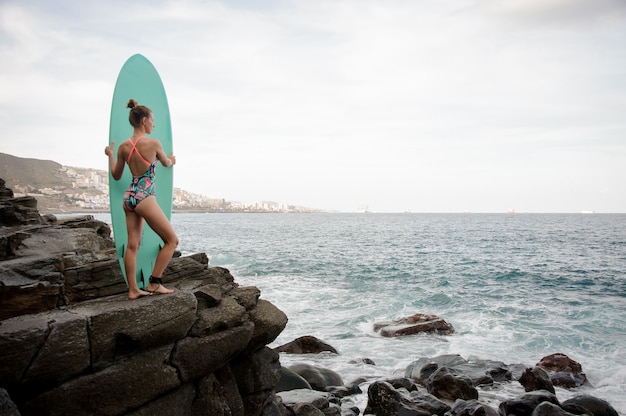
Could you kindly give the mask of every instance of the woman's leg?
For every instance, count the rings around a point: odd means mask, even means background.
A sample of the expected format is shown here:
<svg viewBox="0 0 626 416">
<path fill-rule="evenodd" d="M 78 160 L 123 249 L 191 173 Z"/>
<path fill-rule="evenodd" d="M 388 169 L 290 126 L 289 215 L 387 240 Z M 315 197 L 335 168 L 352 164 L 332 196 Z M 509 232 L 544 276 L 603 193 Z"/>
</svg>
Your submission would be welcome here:
<svg viewBox="0 0 626 416">
<path fill-rule="evenodd" d="M 135 212 L 146 220 L 151 229 L 163 240 L 164 245 L 158 253 L 152 275 L 153 277 L 160 278 L 171 259 L 178 244 L 178 238 L 172 226 L 158 204 L 155 196 L 150 196 L 141 202 L 136 208 Z M 150 284 L 147 289 L 153 292 L 164 294 L 173 292 L 173 290 L 168 289 L 158 284 Z"/>
<path fill-rule="evenodd" d="M 128 294 L 128 299 L 135 299 L 142 296 L 149 295 L 149 293 L 139 289 L 136 280 L 136 261 L 143 228 L 143 219 L 133 211 L 125 210 L 127 229 L 128 240 L 124 258 L 124 265 L 129 289 Z"/>
</svg>

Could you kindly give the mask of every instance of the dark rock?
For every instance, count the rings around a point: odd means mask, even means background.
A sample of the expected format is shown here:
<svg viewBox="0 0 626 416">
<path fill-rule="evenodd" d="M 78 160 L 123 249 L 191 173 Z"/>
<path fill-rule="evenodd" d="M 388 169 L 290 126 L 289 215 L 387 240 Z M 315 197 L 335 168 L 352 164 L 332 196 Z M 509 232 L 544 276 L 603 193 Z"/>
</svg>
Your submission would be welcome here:
<svg viewBox="0 0 626 416">
<path fill-rule="evenodd" d="M 186 382 L 196 379 L 220 369 L 224 364 L 232 359 L 245 349 L 252 335 L 253 329 L 253 324 L 247 323 L 242 326 L 223 331 L 212 335 L 199 338 L 193 337 L 188 337 L 183 339 L 178 342 L 172 358 L 172 362 L 179 370 L 181 379 Z"/>
<path fill-rule="evenodd" d="M 389 379 L 385 380 L 395 388 L 397 389 L 402 388 L 408 391 L 409 392 L 418 390 L 417 386 L 408 378 L 395 378 L 393 379 Z"/>
<path fill-rule="evenodd" d="M 169 362 L 172 346 L 166 346 L 137 355 L 128 360 L 110 368 L 77 378 L 45 392 L 36 398 L 25 402 L 25 410 L 27 414 L 59 416 L 69 415 L 122 414 L 180 386 L 180 382 L 176 370 Z"/>
<path fill-rule="evenodd" d="M 323 352 L 328 352 L 338 354 L 337 350 L 335 348 L 313 336 L 302 336 L 290 342 L 275 348 L 276 352 L 283 352 L 289 354 L 315 354 Z"/>
<path fill-rule="evenodd" d="M 187 414 L 182 410 L 192 408 L 192 404 L 194 401 L 194 395 L 199 394 L 200 389 L 196 390 L 193 385 L 187 384 L 179 388 L 142 406 L 138 409 L 129 413 L 127 413 L 123 416 L 171 416 L 174 408 L 181 414 Z M 205 413 L 200 412 L 192 414 L 199 416 L 206 416 L 218 414 L 219 413 Z"/>
<path fill-rule="evenodd" d="M 299 416 L 311 416 L 315 415 L 334 416 L 341 416 L 341 408 L 333 402 L 332 404 L 333 396 L 319 396 L 317 397 L 311 397 L 311 399 L 304 402 L 289 403 L 289 401 L 284 402 L 286 407 L 293 412 L 294 415 Z"/>
<path fill-rule="evenodd" d="M 348 361 L 353 364 L 365 364 L 375 366 L 376 364 L 372 359 L 365 357 L 364 357 Z"/>
<path fill-rule="evenodd" d="M 499 408 L 500 414 L 505 415 L 514 415 L 518 416 L 531 415 L 537 406 L 543 402 L 547 402 L 555 405 L 560 406 L 558 400 L 554 394 L 547 391 L 534 391 L 515 398 L 503 401 L 500 403 Z"/>
<path fill-rule="evenodd" d="M 572 409 L 577 406 L 586 410 L 595 416 L 618 416 L 618 412 L 605 400 L 589 395 L 579 395 L 567 400 L 562 403 L 563 408 L 567 410 Z"/>
<path fill-rule="evenodd" d="M 478 398 L 478 392 L 472 384 L 472 380 L 463 375 L 454 373 L 453 371 L 446 367 L 440 367 L 429 377 L 426 385 L 428 392 L 441 399 L 452 400 L 461 399 L 465 400 Z"/>
<path fill-rule="evenodd" d="M 439 368 L 439 365 L 430 358 L 421 358 L 411 363 L 406 369 L 405 372 L 405 377 L 412 379 L 425 386 L 429 377 Z"/>
<path fill-rule="evenodd" d="M 212 373 L 198 381 L 196 390 L 195 399 L 191 407 L 192 411 L 191 414 L 196 415 L 210 416 L 215 415 L 227 415 L 231 414 L 231 405 L 226 397 L 227 391 L 214 374 Z M 243 416 L 243 405 L 239 396 L 239 401 L 241 405 L 239 408 L 239 414 Z"/>
<path fill-rule="evenodd" d="M 554 394 L 555 390 L 553 385 L 547 372 L 540 367 L 536 366 L 532 368 L 527 368 L 526 370 L 522 375 L 519 380 L 520 384 L 524 387 L 525 391 L 530 392 L 528 391 L 546 390 Z"/>
<path fill-rule="evenodd" d="M 548 402 L 542 402 L 532 411 L 532 416 L 576 416 L 576 415 L 565 410 L 561 406 Z"/>
<path fill-rule="evenodd" d="M 271 303 L 260 299 L 260 291 L 253 287 L 240 287 L 226 268 L 208 266 L 208 257 L 203 253 L 172 258 L 164 274 L 165 284 L 176 289 L 173 294 L 129 300 L 108 225 L 89 216 L 57 219 L 53 216 L 39 217 L 34 199 L 12 198 L 11 192 L 3 191 L 0 184 L 0 260 L 0 352 L 0 379 L 5 390 L 0 390 L 0 414 L 49 415 L 82 415 L 101 414 L 143 416 L 180 414 L 246 416 L 283 416 L 273 391 L 280 378 L 279 354 L 265 346 L 276 338 L 286 325 L 287 317 Z M 339 413 L 327 406 L 325 414 Z"/>
<path fill-rule="evenodd" d="M 248 310 L 256 307 L 260 296 L 260 290 L 254 287 L 239 287 L 241 288 L 236 288 L 229 294 L 232 296 L 243 306 Z"/>
<path fill-rule="evenodd" d="M 577 362 L 571 359 L 567 355 L 560 353 L 555 353 L 541 359 L 536 365 L 546 371 L 550 376 L 551 381 L 554 386 L 569 388 L 578 387 L 582 385 L 586 382 L 586 376 L 582 371 L 582 366 Z"/>
<path fill-rule="evenodd" d="M 278 354 L 270 348 L 265 347 L 250 354 L 241 355 L 231 361 L 231 369 L 234 377 L 237 381 L 237 385 L 243 401 L 245 415 L 259 415 L 272 401 L 272 395 L 274 387 L 279 382 L 281 375 L 281 367 Z"/>
<path fill-rule="evenodd" d="M 281 367 L 281 375 L 280 379 L 278 383 L 275 387 L 275 391 L 280 392 L 292 390 L 305 389 L 312 389 L 308 381 L 298 374 L 285 367 Z"/>
<path fill-rule="evenodd" d="M 472 399 L 473 400 L 457 400 L 453 405 L 449 412 L 445 415 L 454 416 L 499 416 L 498 411 L 487 405 L 481 403 L 476 400 Z"/>
<path fill-rule="evenodd" d="M 377 381 L 370 385 L 368 392 L 368 400 L 365 414 L 374 414 L 378 416 L 394 416 L 398 415 L 409 416 L 430 416 L 433 414 L 438 414 L 442 415 L 451 408 L 444 403 L 438 400 L 435 407 L 432 400 L 423 400 L 403 394 L 394 389 L 392 385 L 384 381 Z"/>
<path fill-rule="evenodd" d="M 14 197 L 14 193 L 13 193 L 12 189 L 6 187 L 6 182 L 5 180 L 0 178 L 0 201 L 2 201 L 10 199 Z"/>
<path fill-rule="evenodd" d="M 323 412 L 312 404 L 310 403 L 296 403 L 291 409 L 291 410 L 295 416 L 325 416 L 324 412 Z"/>
<path fill-rule="evenodd" d="M 433 395 L 423 391 L 415 390 L 410 393 L 410 398 L 419 408 L 424 409 L 432 413 L 430 414 L 442 415 L 450 410 L 450 406 L 444 402 Z"/>
<path fill-rule="evenodd" d="M 374 331 L 379 332 L 382 336 L 391 337 L 410 335 L 420 333 L 435 333 L 441 335 L 448 335 L 454 332 L 453 326 L 441 318 L 435 315 L 417 313 L 417 314 L 397 320 L 380 322 L 374 324 Z"/>
<path fill-rule="evenodd" d="M 339 374 L 332 370 L 307 364 L 301 363 L 290 366 L 289 369 L 304 378 L 314 390 L 324 391 L 331 386 L 340 386 L 344 385 L 342 378 Z"/>
<path fill-rule="evenodd" d="M 249 310 L 249 318 L 254 325 L 254 332 L 248 348 L 251 350 L 255 350 L 273 342 L 284 329 L 288 321 L 287 315 L 271 303 L 265 300 L 259 299 L 255 307 Z"/>
<path fill-rule="evenodd" d="M 334 396 L 338 398 L 342 398 L 362 393 L 362 391 L 358 384 L 349 384 L 351 385 L 339 386 L 330 386 L 325 389 Z"/>
<path fill-rule="evenodd" d="M 5 416 L 20 416 L 19 410 L 15 404 L 11 399 L 6 390 L 0 387 L 0 415 Z"/>
<path fill-rule="evenodd" d="M 247 316 L 245 308 L 239 304 L 236 300 L 230 297 L 225 297 L 216 305 L 212 307 L 201 307 L 202 302 L 198 301 L 198 305 L 197 317 L 193 325 L 190 330 L 189 335 L 196 337 L 206 336 L 242 325 L 243 322 L 247 320 Z M 198 298 L 198 292 L 195 292 L 196 297 Z"/>
</svg>

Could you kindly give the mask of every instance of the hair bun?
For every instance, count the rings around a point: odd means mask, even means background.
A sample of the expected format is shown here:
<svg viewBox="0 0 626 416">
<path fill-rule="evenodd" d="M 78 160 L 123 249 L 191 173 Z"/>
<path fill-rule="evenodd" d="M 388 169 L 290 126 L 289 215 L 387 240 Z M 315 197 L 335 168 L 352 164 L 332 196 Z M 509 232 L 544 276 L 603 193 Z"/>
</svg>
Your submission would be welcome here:
<svg viewBox="0 0 626 416">
<path fill-rule="evenodd" d="M 136 100 L 135 99 L 131 99 L 128 101 L 127 108 L 128 108 L 132 109 L 138 106 L 138 104 Z"/>
</svg>

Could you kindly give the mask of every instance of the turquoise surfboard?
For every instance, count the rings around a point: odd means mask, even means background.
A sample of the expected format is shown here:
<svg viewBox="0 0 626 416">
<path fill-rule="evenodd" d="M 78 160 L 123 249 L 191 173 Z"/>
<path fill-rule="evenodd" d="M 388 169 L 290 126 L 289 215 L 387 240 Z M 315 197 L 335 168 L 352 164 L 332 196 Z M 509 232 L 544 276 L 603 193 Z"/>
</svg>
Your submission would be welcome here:
<svg viewBox="0 0 626 416">
<path fill-rule="evenodd" d="M 130 98 L 135 99 L 139 105 L 144 105 L 152 110 L 155 121 L 155 127 L 150 137 L 160 139 L 166 155 L 170 154 L 173 149 L 170 114 L 166 94 L 159 74 L 150 61 L 139 53 L 130 57 L 122 67 L 117 79 L 113 95 L 110 120 L 109 144 L 115 142 L 114 154 L 117 156 L 118 147 L 122 142 L 131 137 L 134 131 L 128 119 L 130 110 L 126 107 Z M 127 283 L 129 278 L 135 278 L 139 287 L 145 289 L 153 269 L 156 257 L 163 243 L 159 236 L 145 223 L 140 247 L 137 258 L 137 276 L 126 276 L 124 265 L 124 257 L 127 241 L 127 233 L 125 215 L 122 205 L 123 195 L 132 180 L 132 175 L 126 164 L 122 178 L 118 181 L 114 180 L 109 169 L 109 187 L 111 219 L 116 250 L 122 272 Z M 171 220 L 173 188 L 173 169 L 164 167 L 158 162 L 156 170 L 156 193 L 158 203 L 169 220 Z"/>
</svg>

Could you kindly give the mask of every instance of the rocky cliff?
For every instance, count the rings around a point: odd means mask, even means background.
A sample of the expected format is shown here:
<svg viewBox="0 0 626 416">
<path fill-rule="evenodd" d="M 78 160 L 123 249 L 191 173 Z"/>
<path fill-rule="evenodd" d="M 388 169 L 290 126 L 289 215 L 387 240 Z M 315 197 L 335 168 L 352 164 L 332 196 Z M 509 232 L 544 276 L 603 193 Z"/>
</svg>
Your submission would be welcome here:
<svg viewBox="0 0 626 416">
<path fill-rule="evenodd" d="M 88 216 L 61 220 L 39 214 L 36 200 L 28 197 L 16 199 L 0 178 L 0 414 L 31 415 L 267 415 L 278 412 L 273 389 L 280 379 L 281 369 L 278 354 L 267 347 L 285 327 L 288 318 L 272 304 L 261 299 L 258 288 L 239 286 L 227 269 L 208 266 L 208 257 L 203 253 L 172 259 L 163 278 L 168 286 L 176 289 L 175 294 L 151 296 L 132 301 L 127 300 L 126 289 L 115 254 L 109 226 Z"/>
</svg>

